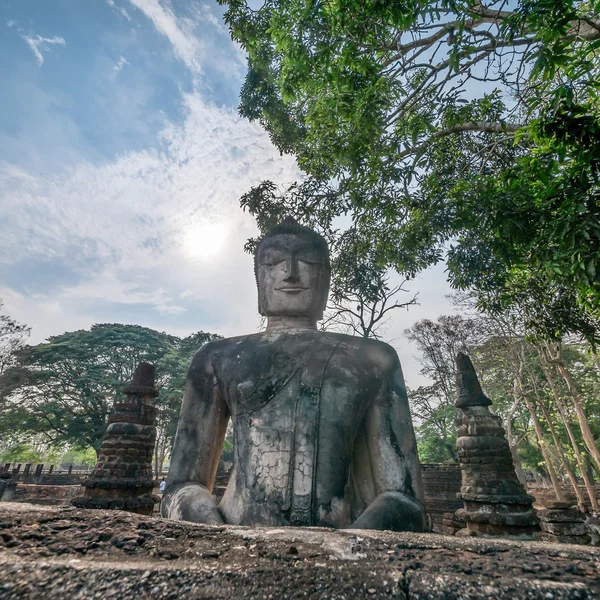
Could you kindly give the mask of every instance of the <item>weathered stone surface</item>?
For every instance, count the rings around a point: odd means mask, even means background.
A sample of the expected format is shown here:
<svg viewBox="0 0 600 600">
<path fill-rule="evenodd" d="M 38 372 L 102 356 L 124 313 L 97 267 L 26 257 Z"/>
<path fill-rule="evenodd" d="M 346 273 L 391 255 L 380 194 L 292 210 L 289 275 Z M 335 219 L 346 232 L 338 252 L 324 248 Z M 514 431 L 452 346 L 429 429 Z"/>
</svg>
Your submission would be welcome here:
<svg viewBox="0 0 600 600">
<path fill-rule="evenodd" d="M 489 411 L 491 401 L 483 394 L 472 363 L 466 355 L 459 353 L 457 357 L 457 375 L 458 395 L 456 406 L 462 410 L 457 420 L 457 456 L 461 467 L 462 481 L 460 496 L 464 502 L 464 508 L 456 513 L 467 523 L 467 531 L 460 531 L 458 535 L 481 535 L 530 537 L 539 530 L 537 518 L 533 509 L 534 498 L 526 493 L 515 472 L 509 447 L 500 418 Z"/>
<path fill-rule="evenodd" d="M 289 219 L 269 232 L 257 246 L 255 263 L 260 313 L 268 317 L 265 333 L 210 342 L 196 354 L 190 369 L 161 510 L 165 517 L 211 524 L 323 526 L 422 531 L 425 525 L 422 483 L 406 390 L 397 354 L 389 345 L 370 339 L 317 331 L 316 324 L 326 305 L 330 271 L 327 243 L 321 236 Z M 222 500 L 217 507 L 212 492 L 223 437 L 231 417 L 236 439 L 232 473 Z"/>
<path fill-rule="evenodd" d="M 587 528 L 583 522 L 546 522 L 541 524 L 542 531 L 556 535 L 562 536 L 566 535 L 573 536 L 587 535 Z"/>
<path fill-rule="evenodd" d="M 570 522 L 574 523 L 583 522 L 587 516 L 575 507 L 568 505 L 563 509 L 544 509 L 537 511 L 538 518 L 544 522 Z"/>
<path fill-rule="evenodd" d="M 535 539 L 548 542 L 565 544 L 584 545 L 588 545 L 590 542 L 590 536 L 586 534 L 582 535 L 555 535 L 550 533 L 544 532 L 540 532 L 535 535 Z"/>
<path fill-rule="evenodd" d="M 585 544 L 591 543 L 592 539 L 592 533 L 591 529 L 586 522 L 586 518 L 583 513 L 565 503 L 554 502 L 552 508 L 539 511 L 541 533 L 536 536 L 537 539 L 562 543 Z"/>
<path fill-rule="evenodd" d="M 86 488 L 84 495 L 73 499 L 71 503 L 79 508 L 85 508 L 125 510 L 150 515 L 157 500 L 152 494 L 154 484 L 152 468 L 152 457 L 156 436 L 155 424 L 157 409 L 152 404 L 152 400 L 159 394 L 154 385 L 154 366 L 142 361 L 136 369 L 132 382 L 123 389 L 128 399 L 114 403 L 107 430 L 102 440 L 97 464 L 91 476 L 81 484 Z"/>
<path fill-rule="evenodd" d="M 469 600 L 489 599 L 534 600 L 565 599 L 592 600 L 600 595 L 600 549 L 531 542 L 474 538 L 451 538 L 438 535 L 315 528 L 256 528 L 200 525 L 119 512 L 48 508 L 19 504 L 1 504 L 0 509 L 0 596 L 3 600 L 117 598 L 125 600 L 193 598 L 230 599 L 261 598 L 303 598 L 336 599 L 373 598 Z"/>
</svg>

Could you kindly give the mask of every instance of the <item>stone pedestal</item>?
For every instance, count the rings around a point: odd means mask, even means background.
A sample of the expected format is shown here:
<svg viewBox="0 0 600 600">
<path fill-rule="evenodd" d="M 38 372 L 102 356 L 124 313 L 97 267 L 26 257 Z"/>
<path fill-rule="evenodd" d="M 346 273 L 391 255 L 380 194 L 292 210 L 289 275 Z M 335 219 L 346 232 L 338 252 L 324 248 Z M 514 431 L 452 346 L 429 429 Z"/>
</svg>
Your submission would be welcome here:
<svg viewBox="0 0 600 600">
<path fill-rule="evenodd" d="M 526 493 L 515 472 L 510 451 L 500 418 L 488 411 L 492 401 L 483 394 L 471 361 L 465 354 L 459 354 L 457 359 L 458 373 L 458 399 L 455 405 L 462 411 L 457 421 L 457 454 L 461 468 L 462 480 L 460 496 L 465 506 L 456 515 L 467 522 L 467 534 L 480 535 L 532 537 L 539 529 L 533 505 L 534 498 Z"/>
<path fill-rule="evenodd" d="M 590 544 L 591 540 L 585 521 L 585 515 L 575 507 L 567 503 L 556 502 L 544 509 L 537 512 L 540 523 L 541 532 L 536 535 L 536 539 L 552 542 L 576 544 L 580 544 L 585 545 Z"/>
<path fill-rule="evenodd" d="M 138 365 L 132 382 L 124 388 L 126 400 L 115 402 L 113 412 L 109 417 L 109 424 L 101 444 L 98 462 L 90 477 L 81 485 L 85 487 L 85 494 L 71 501 L 77 508 L 93 508 L 116 509 L 150 515 L 157 500 L 151 495 L 154 484 L 152 469 L 152 459 L 156 436 L 155 422 L 157 410 L 151 402 L 159 393 L 154 386 L 154 366 L 143 362 Z"/>
</svg>

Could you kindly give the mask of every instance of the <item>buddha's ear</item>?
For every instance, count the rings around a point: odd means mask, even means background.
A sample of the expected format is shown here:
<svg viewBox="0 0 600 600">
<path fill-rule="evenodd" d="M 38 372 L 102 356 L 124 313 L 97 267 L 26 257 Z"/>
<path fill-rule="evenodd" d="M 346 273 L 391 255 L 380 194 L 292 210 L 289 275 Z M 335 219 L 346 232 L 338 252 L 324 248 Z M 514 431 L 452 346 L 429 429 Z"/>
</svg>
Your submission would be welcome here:
<svg viewBox="0 0 600 600">
<path fill-rule="evenodd" d="M 322 278 L 321 282 L 323 293 L 323 297 L 322 302 L 320 307 L 320 312 L 317 316 L 317 321 L 322 320 L 327 307 L 328 298 L 330 287 L 331 274 L 329 269 L 324 267 L 322 271 L 321 279 Z"/>
<path fill-rule="evenodd" d="M 261 316 L 267 316 L 265 301 L 265 295 L 261 293 L 260 285 L 258 279 L 257 280 L 257 295 L 258 311 Z"/>
</svg>

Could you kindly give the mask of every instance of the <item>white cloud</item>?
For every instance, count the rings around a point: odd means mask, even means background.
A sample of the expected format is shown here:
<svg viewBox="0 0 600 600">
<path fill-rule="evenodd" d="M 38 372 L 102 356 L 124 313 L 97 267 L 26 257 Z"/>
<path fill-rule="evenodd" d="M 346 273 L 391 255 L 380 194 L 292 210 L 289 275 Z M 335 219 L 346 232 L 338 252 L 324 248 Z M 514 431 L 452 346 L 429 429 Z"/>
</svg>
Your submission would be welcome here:
<svg viewBox="0 0 600 600">
<path fill-rule="evenodd" d="M 129 21 L 131 21 L 131 18 L 125 8 L 124 8 L 115 4 L 114 0 L 106 0 L 107 4 L 119 12 L 123 17 Z"/>
<path fill-rule="evenodd" d="M 293 159 L 280 156 L 259 126 L 240 119 L 233 109 L 219 108 L 204 101 L 197 93 L 183 98 L 187 117 L 182 126 L 169 125 L 162 131 L 153 149 L 127 153 L 106 164 L 79 163 L 62 175 L 45 177 L 30 174 L 15 166 L 0 162 L 0 267 L 6 269 L 23 264 L 34 271 L 21 274 L 26 281 L 21 287 L 13 285 L 11 294 L 0 290 L 9 314 L 33 326 L 33 340 L 103 320 L 127 320 L 176 333 L 189 333 L 200 328 L 225 334 L 252 332 L 256 327 L 256 303 L 252 259 L 242 251 L 245 240 L 256 232 L 252 219 L 239 208 L 239 196 L 264 178 L 289 183 L 299 175 Z M 64 266 L 73 275 L 43 291 L 32 285 L 49 260 Z"/>
<path fill-rule="evenodd" d="M 153 23 L 156 29 L 169 40 L 177 57 L 195 74 L 202 74 L 202 68 L 200 62 L 200 57 L 202 50 L 202 45 L 200 41 L 194 34 L 195 22 L 188 19 L 178 18 L 174 13 L 170 6 L 165 3 L 161 4 L 158 0 L 129 0 L 131 4 L 144 13 Z"/>
<path fill-rule="evenodd" d="M 34 186 L 37 184 L 36 178 L 20 167 L 16 165 L 4 161 L 0 161 L 0 189 L 3 187 L 7 187 L 12 183 L 25 183 Z"/>
<path fill-rule="evenodd" d="M 121 55 L 117 63 L 113 66 L 113 70 L 117 72 L 119 72 L 123 69 L 124 65 L 129 65 L 130 63 L 122 56 Z"/>
<path fill-rule="evenodd" d="M 55 45 L 53 44 L 66 45 L 64 38 L 56 36 L 49 38 L 45 38 L 38 35 L 29 36 L 22 33 L 21 36 L 31 49 L 39 66 L 43 65 L 44 59 L 42 54 L 42 50 L 47 51 L 49 50 L 49 45 Z"/>
<path fill-rule="evenodd" d="M 219 32 L 227 34 L 228 32 L 221 19 L 214 14 L 211 9 L 210 5 L 204 3 L 200 5 L 193 5 L 192 9 L 195 14 L 196 18 L 200 21 L 204 21 L 209 23 L 219 31 Z"/>
</svg>

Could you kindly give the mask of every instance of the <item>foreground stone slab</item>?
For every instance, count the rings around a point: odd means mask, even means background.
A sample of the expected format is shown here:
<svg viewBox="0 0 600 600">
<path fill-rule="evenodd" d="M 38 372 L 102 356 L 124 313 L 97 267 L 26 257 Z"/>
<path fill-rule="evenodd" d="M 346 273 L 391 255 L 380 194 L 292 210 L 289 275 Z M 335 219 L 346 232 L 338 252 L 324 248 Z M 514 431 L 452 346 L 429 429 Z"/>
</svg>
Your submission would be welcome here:
<svg viewBox="0 0 600 600">
<path fill-rule="evenodd" d="M 0 508 L 0 596 L 3 600 L 22 599 L 118 598 L 123 599 L 174 598 L 324 598 L 395 598 L 413 600 L 502 598 L 511 599 L 594 599 L 600 597 L 600 548 L 479 538 L 454 538 L 431 534 L 313 528 L 254 528 L 199 525 L 121 512 L 1 503 Z"/>
</svg>

